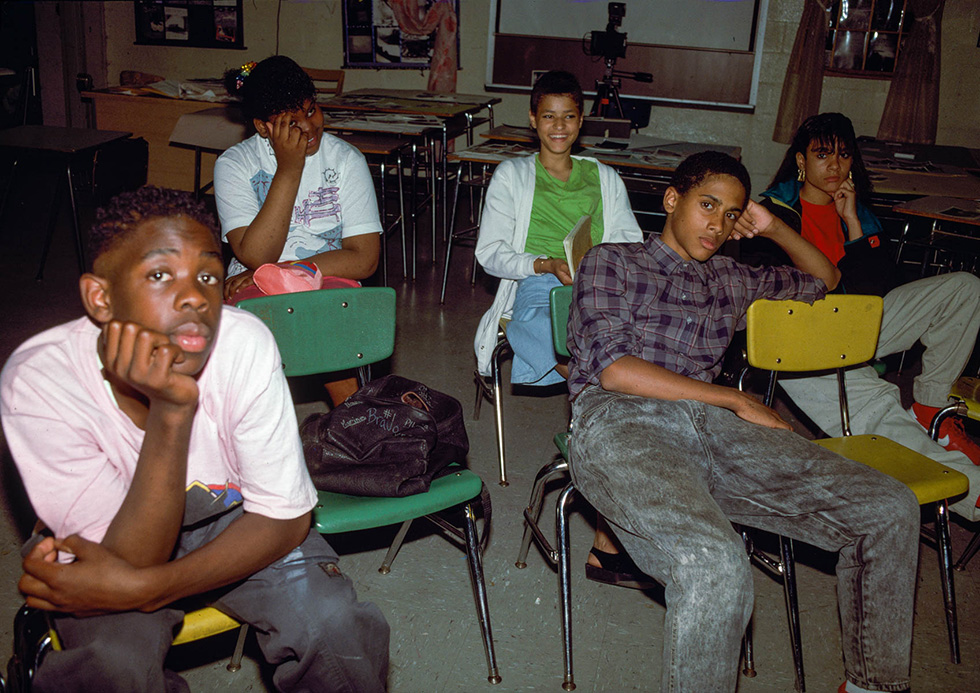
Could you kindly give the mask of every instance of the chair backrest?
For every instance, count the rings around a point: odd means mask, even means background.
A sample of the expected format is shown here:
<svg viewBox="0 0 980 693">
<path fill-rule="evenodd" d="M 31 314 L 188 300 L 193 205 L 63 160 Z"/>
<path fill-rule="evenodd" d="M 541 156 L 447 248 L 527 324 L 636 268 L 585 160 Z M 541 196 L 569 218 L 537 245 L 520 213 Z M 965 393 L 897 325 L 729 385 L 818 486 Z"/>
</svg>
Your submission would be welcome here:
<svg viewBox="0 0 980 693">
<path fill-rule="evenodd" d="M 802 302 L 761 300 L 753 302 L 747 313 L 747 354 L 749 365 L 771 372 L 764 401 L 767 406 L 772 406 L 778 372 L 798 372 L 833 369 L 837 371 L 841 426 L 844 436 L 851 435 L 844 371 L 845 367 L 863 363 L 874 357 L 882 315 L 882 298 L 875 296 L 834 294 L 810 305 Z"/>
<path fill-rule="evenodd" d="M 571 356 L 567 346 L 567 327 L 572 298 L 572 286 L 560 286 L 552 289 L 549 296 L 551 313 L 552 334 L 556 353 L 565 357 Z"/>
<path fill-rule="evenodd" d="M 310 77 L 313 81 L 316 89 L 317 96 L 331 96 L 338 95 L 342 93 L 345 76 L 345 71 L 341 69 L 322 69 L 308 68 L 304 67 L 303 69 Z"/>
<path fill-rule="evenodd" d="M 840 368 L 865 362 L 874 357 L 882 313 L 882 298 L 875 296 L 833 294 L 811 305 L 797 301 L 756 300 L 749 308 L 747 315 L 747 352 L 749 365 L 766 370 L 784 372 L 797 372 Z"/>
<path fill-rule="evenodd" d="M 396 291 L 386 287 L 328 289 L 260 297 L 239 302 L 237 306 L 258 316 L 272 331 L 282 357 L 286 376 L 298 376 L 332 372 L 363 367 L 387 358 L 394 352 Z"/>
</svg>

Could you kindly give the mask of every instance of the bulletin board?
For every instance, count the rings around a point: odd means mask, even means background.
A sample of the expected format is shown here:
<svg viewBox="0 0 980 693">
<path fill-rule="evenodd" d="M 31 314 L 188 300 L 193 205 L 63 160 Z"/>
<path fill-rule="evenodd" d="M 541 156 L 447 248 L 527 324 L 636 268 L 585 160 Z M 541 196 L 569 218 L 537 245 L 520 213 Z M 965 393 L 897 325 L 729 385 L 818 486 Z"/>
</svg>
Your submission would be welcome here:
<svg viewBox="0 0 980 693">
<path fill-rule="evenodd" d="M 344 44 L 344 68 L 379 68 L 426 69 L 430 67 L 435 41 L 436 31 L 429 35 L 412 35 L 401 30 L 391 8 L 386 0 L 343 0 Z M 420 12 L 424 13 L 434 2 L 446 0 L 418 0 Z M 457 19 L 460 12 L 460 0 L 452 0 Z M 456 52 L 458 65 L 459 34 L 457 30 Z"/>
<path fill-rule="evenodd" d="M 752 111 L 756 103 L 768 0 L 627 0 L 625 16 L 618 31 L 628 34 L 626 56 L 615 61 L 616 71 L 645 72 L 654 75 L 651 84 L 622 78 L 619 95 L 654 102 Z M 586 55 L 582 50 L 590 32 L 607 29 L 609 3 L 601 0 L 491 0 L 486 88 L 513 91 L 529 90 L 540 71 L 559 69 L 574 73 L 587 93 L 594 93 L 595 80 L 602 78 L 606 67 L 601 57 Z"/>
<path fill-rule="evenodd" d="M 134 9 L 136 32 L 136 45 L 158 45 L 215 48 L 244 50 L 243 17 L 243 0 L 134 0 Z"/>
</svg>

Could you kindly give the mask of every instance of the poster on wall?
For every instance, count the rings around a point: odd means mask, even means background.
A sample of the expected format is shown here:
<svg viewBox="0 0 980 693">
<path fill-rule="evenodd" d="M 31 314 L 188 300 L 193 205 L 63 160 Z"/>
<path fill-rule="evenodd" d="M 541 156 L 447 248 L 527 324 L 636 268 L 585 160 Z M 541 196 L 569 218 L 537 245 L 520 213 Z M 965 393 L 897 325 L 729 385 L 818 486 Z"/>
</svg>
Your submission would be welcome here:
<svg viewBox="0 0 980 693">
<path fill-rule="evenodd" d="M 430 67 L 436 48 L 436 38 L 439 31 L 452 30 L 456 37 L 452 50 L 459 51 L 457 25 L 459 10 L 459 0 L 344 0 L 343 9 L 345 47 L 344 52 L 344 67 L 423 69 Z M 449 12 L 441 5 L 452 8 Z"/>
<path fill-rule="evenodd" d="M 235 49 L 244 50 L 243 20 L 243 0 L 134 0 L 134 13 L 136 28 L 136 45 L 160 45 Z"/>
</svg>

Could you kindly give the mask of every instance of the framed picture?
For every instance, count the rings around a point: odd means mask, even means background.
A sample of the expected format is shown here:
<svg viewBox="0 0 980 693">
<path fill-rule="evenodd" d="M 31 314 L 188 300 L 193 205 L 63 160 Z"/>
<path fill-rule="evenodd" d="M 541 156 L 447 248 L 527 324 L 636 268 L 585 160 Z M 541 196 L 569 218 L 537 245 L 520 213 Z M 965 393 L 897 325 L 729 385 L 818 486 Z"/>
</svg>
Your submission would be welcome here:
<svg viewBox="0 0 980 693">
<path fill-rule="evenodd" d="M 243 0 L 134 0 L 134 11 L 136 30 L 136 45 L 160 45 L 217 48 L 245 50 L 243 30 Z"/>
<path fill-rule="evenodd" d="M 424 36 L 407 32 L 400 27 L 389 0 L 343 0 L 344 39 L 344 68 L 378 68 L 423 69 L 430 67 L 435 41 L 436 31 Z M 410 0 L 418 3 L 419 16 L 423 16 L 435 4 L 446 0 Z M 459 13 L 459 0 L 448 0 L 452 5 L 458 19 Z M 457 30 L 456 46 L 457 58 L 459 49 Z"/>
</svg>

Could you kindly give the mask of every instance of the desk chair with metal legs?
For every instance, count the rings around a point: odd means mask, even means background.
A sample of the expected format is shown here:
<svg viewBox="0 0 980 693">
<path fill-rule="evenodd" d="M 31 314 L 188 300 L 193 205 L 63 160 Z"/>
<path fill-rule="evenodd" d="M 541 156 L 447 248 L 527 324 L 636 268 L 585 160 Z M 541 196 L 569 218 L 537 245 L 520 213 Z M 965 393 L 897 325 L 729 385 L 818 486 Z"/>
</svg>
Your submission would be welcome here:
<svg viewBox="0 0 980 693">
<path fill-rule="evenodd" d="M 796 301 L 756 301 L 750 306 L 747 316 L 747 348 L 749 365 L 769 371 L 765 404 L 772 405 L 778 373 L 836 369 L 838 376 L 843 437 L 822 439 L 814 442 L 845 457 L 870 466 L 903 482 L 914 492 L 920 505 L 935 505 L 935 533 L 949 636 L 950 660 L 959 664 L 960 658 L 948 520 L 948 499 L 966 492 L 970 483 L 966 476 L 886 438 L 873 434 L 851 435 L 844 375 L 844 368 L 864 363 L 874 356 L 883 303 L 879 296 L 831 295 L 811 305 Z M 790 540 L 780 537 L 783 548 L 781 559 L 760 559 L 784 575 L 793 573 L 794 559 Z M 799 623 L 795 589 L 786 589 L 786 597 L 791 623 Z M 801 656 L 802 650 L 798 632 L 792 634 L 795 655 Z M 797 662 L 797 670 L 802 674 L 801 662 Z M 753 552 L 753 559 L 762 557 Z"/>
<path fill-rule="evenodd" d="M 301 376 L 357 369 L 362 383 L 368 377 L 365 367 L 390 357 L 393 352 L 395 331 L 395 292 L 391 288 L 366 287 L 349 289 L 332 289 L 268 296 L 242 301 L 239 306 L 257 315 L 273 332 L 282 357 L 286 376 Z M 483 551 L 490 528 L 490 514 L 485 511 L 483 539 L 477 537 L 474 509 L 483 501 L 483 481 L 475 473 L 461 467 L 433 481 L 427 492 L 404 497 L 370 497 L 318 491 L 318 502 L 313 511 L 313 525 L 322 534 L 334 534 L 397 524 L 401 526 L 378 572 L 386 575 L 414 519 L 424 517 L 464 544 L 484 647 L 489 683 L 501 681 L 496 661 L 483 567 Z M 446 520 L 450 516 L 458 518 L 458 524 Z"/>
<path fill-rule="evenodd" d="M 938 441 L 940 437 L 939 432 L 944 421 L 953 416 L 958 416 L 980 421 L 980 378 L 974 377 L 961 377 L 954 384 L 949 395 L 949 404 L 937 413 L 930 424 L 929 435 L 934 441 Z M 974 535 L 968 545 L 954 565 L 954 570 L 963 571 L 968 563 L 980 550 L 980 529 Z"/>
</svg>

